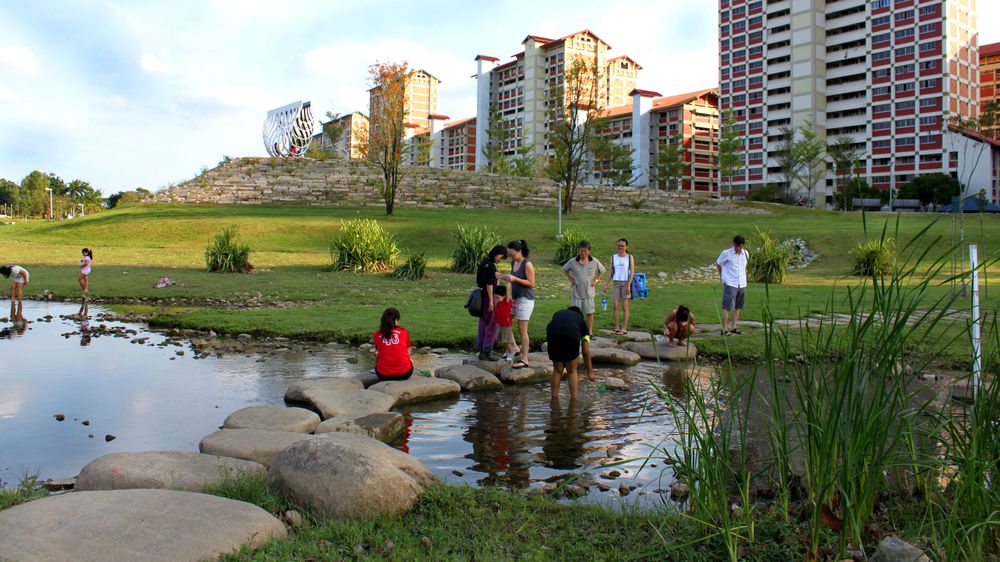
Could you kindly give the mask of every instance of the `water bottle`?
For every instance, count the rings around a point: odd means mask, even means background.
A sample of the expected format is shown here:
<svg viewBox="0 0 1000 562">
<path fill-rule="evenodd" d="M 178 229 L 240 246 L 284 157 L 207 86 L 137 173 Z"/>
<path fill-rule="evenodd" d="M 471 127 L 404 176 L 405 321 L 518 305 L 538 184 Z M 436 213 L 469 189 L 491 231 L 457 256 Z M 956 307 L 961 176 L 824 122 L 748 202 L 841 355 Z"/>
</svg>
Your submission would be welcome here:
<svg viewBox="0 0 1000 562">
<path fill-rule="evenodd" d="M 606 312 L 607 308 L 607 294 L 605 291 L 602 296 L 602 302 L 601 300 L 602 307 L 602 311 Z"/>
</svg>

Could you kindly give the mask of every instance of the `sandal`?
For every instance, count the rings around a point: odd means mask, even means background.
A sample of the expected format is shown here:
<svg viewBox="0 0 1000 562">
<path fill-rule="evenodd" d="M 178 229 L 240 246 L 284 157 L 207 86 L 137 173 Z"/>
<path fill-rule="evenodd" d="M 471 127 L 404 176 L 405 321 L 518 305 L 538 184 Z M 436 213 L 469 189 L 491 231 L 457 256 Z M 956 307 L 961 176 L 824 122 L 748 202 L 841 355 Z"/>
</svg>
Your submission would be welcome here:
<svg viewBox="0 0 1000 562">
<path fill-rule="evenodd" d="M 742 331 L 738 328 L 732 329 L 729 333 L 733 335 L 742 335 Z"/>
<path fill-rule="evenodd" d="M 511 368 L 516 369 L 527 368 L 531 366 L 523 361 L 518 361 L 513 364 Z"/>
</svg>

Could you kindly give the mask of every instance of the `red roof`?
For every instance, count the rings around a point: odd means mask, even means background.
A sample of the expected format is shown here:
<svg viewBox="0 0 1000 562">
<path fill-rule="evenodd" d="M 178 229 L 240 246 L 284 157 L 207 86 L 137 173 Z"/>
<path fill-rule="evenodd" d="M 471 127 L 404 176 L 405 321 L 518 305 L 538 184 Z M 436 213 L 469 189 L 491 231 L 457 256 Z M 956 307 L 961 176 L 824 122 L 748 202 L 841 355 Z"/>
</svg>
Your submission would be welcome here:
<svg viewBox="0 0 1000 562">
<path fill-rule="evenodd" d="M 627 105 L 619 106 L 607 109 L 601 115 L 601 117 L 606 118 L 612 118 L 619 117 L 632 114 L 633 106 L 632 104 Z"/>
<path fill-rule="evenodd" d="M 513 66 L 519 61 L 515 60 L 513 60 L 506 63 L 497 66 L 492 70 L 496 71 L 505 69 Z"/>
<path fill-rule="evenodd" d="M 654 110 L 661 110 L 671 108 L 691 101 L 707 94 L 716 94 L 715 88 L 710 88 L 693 92 L 665 97 L 654 100 L 653 105 Z"/>
<path fill-rule="evenodd" d="M 1000 43 L 991 43 L 993 44 L 981 45 L 979 48 L 979 57 L 989 56 L 1000 55 Z"/>
<path fill-rule="evenodd" d="M 1000 150 L 1000 140 L 991 138 L 972 131 L 963 130 L 953 125 L 949 124 L 949 130 L 953 131 L 978 141 L 987 143 Z"/>
<path fill-rule="evenodd" d="M 428 118 L 432 120 L 445 120 L 449 119 L 449 117 L 445 115 L 437 114 L 430 114 L 429 113 Z"/>
<path fill-rule="evenodd" d="M 528 35 L 522 42 L 522 44 L 526 42 L 530 39 L 534 40 L 540 43 L 549 43 L 553 41 L 552 39 L 546 38 L 540 36 L 532 35 Z"/>
<path fill-rule="evenodd" d="M 627 95 L 632 96 L 637 94 L 643 97 L 660 97 L 663 95 L 655 91 L 639 89 L 634 89 Z"/>
<path fill-rule="evenodd" d="M 467 124 L 471 122 L 476 122 L 476 117 L 467 118 L 447 123 L 443 129 L 450 129 L 462 126 Z"/>
<path fill-rule="evenodd" d="M 565 40 L 582 34 L 587 34 L 591 36 L 599 41 L 603 43 L 610 49 L 611 45 L 606 42 L 588 29 L 584 29 L 568 35 L 567 35 L 556 40 L 550 42 L 546 44 L 545 48 L 549 48 L 565 42 Z"/>
<path fill-rule="evenodd" d="M 483 60 L 495 62 L 500 60 L 496 57 L 486 55 L 478 54 L 474 60 Z"/>
</svg>

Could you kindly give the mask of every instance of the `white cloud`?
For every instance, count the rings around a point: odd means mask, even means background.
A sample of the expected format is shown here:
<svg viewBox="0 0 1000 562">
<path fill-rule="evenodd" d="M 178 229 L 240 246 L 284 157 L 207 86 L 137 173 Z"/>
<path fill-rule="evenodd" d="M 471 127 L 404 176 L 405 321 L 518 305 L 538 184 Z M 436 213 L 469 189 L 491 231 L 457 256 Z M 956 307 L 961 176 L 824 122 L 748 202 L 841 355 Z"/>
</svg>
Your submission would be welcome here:
<svg viewBox="0 0 1000 562">
<path fill-rule="evenodd" d="M 166 67 L 159 58 L 150 53 L 146 52 L 141 54 L 139 61 L 139 65 L 142 70 L 149 73 L 161 73 L 166 71 Z"/>
<path fill-rule="evenodd" d="M 106 101 L 107 106 L 113 109 L 123 109 L 128 107 L 128 101 L 123 97 L 119 95 L 111 95 Z"/>
<path fill-rule="evenodd" d="M 217 9 L 229 15 L 244 17 L 249 17 L 256 16 L 268 9 L 271 4 L 268 0 L 216 0 L 215 5 Z M 277 6 L 276 9 L 284 9 Z"/>
<path fill-rule="evenodd" d="M 0 68 L 6 68 L 24 75 L 33 76 L 41 74 L 41 68 L 36 57 L 32 51 L 23 45 L 9 45 L 0 47 Z"/>
<path fill-rule="evenodd" d="M 6 87 L 0 84 L 0 103 L 9 102 L 14 102 L 17 98 L 13 91 Z"/>
<path fill-rule="evenodd" d="M 187 103 L 199 104 L 208 107 L 213 106 L 222 109 L 230 108 L 237 109 L 269 110 L 282 104 L 280 100 L 273 92 L 257 86 L 245 85 L 223 85 L 201 90 L 192 96 L 185 96 L 178 99 L 182 104 Z"/>
</svg>

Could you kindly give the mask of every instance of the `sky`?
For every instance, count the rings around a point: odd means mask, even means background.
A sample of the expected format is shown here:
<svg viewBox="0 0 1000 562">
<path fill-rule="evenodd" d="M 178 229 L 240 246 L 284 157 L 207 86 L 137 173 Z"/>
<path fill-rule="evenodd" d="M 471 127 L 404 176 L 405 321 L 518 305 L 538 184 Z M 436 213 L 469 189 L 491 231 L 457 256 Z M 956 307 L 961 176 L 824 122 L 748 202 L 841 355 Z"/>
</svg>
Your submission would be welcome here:
<svg viewBox="0 0 1000 562">
<path fill-rule="evenodd" d="M 91 0 L 0 0 L 0 177 L 18 181 L 35 168 L 67 179 L 85 179 L 106 194 L 142 187 L 155 190 L 193 177 L 204 167 L 213 167 L 225 156 L 264 156 L 261 128 L 267 110 L 298 100 L 310 100 L 316 119 L 328 112 L 367 111 L 367 66 L 376 61 L 407 61 L 411 67 L 422 68 L 441 79 L 438 112 L 457 119 L 475 115 L 475 55 L 494 55 L 505 61 L 521 50 L 521 42 L 527 34 L 558 38 L 587 27 L 612 46 L 611 56 L 628 54 L 642 66 L 637 87 L 671 95 L 717 85 L 717 2 L 713 0 L 578 0 L 426 1 L 386 0 L 376 3 L 339 0 L 302 0 L 293 3 L 262 0 L 173 0 L 168 2 Z M 1000 0 L 980 0 L 981 43 L 1000 42 L 1000 24 L 987 29 L 985 22 L 1000 22 Z"/>
</svg>

